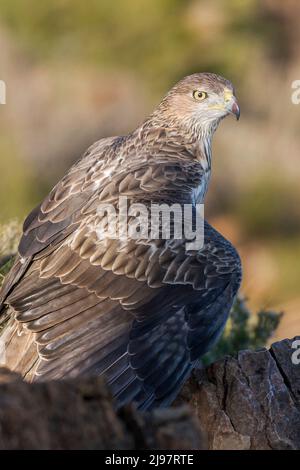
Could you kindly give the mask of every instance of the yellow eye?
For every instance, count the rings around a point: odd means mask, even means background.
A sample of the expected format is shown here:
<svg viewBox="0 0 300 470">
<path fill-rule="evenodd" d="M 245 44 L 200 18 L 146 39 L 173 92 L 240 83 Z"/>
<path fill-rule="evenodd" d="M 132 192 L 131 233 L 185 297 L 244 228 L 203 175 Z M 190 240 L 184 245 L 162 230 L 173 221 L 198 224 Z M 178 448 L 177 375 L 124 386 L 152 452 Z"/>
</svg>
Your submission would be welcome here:
<svg viewBox="0 0 300 470">
<path fill-rule="evenodd" d="M 198 101 L 202 101 L 207 98 L 208 94 L 207 93 L 203 91 L 195 90 L 193 93 L 193 95 L 194 99 Z"/>
</svg>

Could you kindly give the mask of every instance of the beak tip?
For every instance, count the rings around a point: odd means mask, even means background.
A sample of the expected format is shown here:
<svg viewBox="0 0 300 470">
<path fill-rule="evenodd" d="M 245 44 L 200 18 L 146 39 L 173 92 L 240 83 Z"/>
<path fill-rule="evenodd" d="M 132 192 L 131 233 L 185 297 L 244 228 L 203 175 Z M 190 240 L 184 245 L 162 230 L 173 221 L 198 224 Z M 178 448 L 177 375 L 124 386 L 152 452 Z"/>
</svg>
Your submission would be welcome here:
<svg viewBox="0 0 300 470">
<path fill-rule="evenodd" d="M 240 118 L 240 109 L 237 103 L 238 102 L 234 102 L 232 106 L 232 112 L 236 117 L 237 122 Z"/>
</svg>

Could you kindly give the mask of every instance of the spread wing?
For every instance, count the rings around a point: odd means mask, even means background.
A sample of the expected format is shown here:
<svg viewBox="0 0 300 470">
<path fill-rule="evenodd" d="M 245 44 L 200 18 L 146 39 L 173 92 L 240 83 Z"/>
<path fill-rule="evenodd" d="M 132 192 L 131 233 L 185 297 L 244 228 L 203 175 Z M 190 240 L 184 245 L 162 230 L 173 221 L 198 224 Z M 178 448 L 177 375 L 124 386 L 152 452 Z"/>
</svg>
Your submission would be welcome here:
<svg viewBox="0 0 300 470">
<path fill-rule="evenodd" d="M 24 233 L 20 245 L 20 257 L 5 284 L 2 296 L 13 311 L 15 319 L 11 327 L 17 334 L 8 334 L 8 359 L 30 380 L 70 377 L 80 374 L 105 373 L 119 404 L 134 400 L 143 408 L 171 402 L 199 356 L 205 352 L 222 328 L 239 283 L 239 261 L 234 248 L 206 224 L 204 249 L 199 252 L 185 252 L 185 240 L 121 240 L 99 237 L 98 229 L 100 221 L 97 208 L 100 201 L 114 201 L 121 194 L 142 200 L 147 192 L 151 197 L 163 198 L 182 187 L 183 183 L 190 185 L 190 177 L 181 168 L 179 164 L 162 157 L 157 163 L 147 159 L 136 168 L 123 164 L 119 172 L 120 161 L 125 155 L 116 158 L 119 139 L 102 142 L 81 160 L 54 189 L 42 204 L 25 220 Z M 21 352 L 15 354 L 20 332 L 29 338 Z"/>
</svg>

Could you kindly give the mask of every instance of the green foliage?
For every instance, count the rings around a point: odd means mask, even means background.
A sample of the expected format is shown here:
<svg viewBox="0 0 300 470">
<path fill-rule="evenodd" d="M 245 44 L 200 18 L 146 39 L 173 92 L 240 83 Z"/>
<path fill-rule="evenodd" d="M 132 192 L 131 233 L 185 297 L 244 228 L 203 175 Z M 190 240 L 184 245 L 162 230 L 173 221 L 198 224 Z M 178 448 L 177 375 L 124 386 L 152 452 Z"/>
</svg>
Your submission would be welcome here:
<svg viewBox="0 0 300 470">
<path fill-rule="evenodd" d="M 14 255 L 16 252 L 20 237 L 21 231 L 21 225 L 19 221 L 13 218 L 9 223 L 5 224 L 0 224 L 0 287 L 4 278 L 9 271 L 13 263 Z"/>
<path fill-rule="evenodd" d="M 1 177 L 0 192 L 0 199 L 1 203 L 0 212 L 0 224 L 8 221 L 12 216 L 23 218 L 33 205 L 35 200 L 35 189 L 36 183 L 34 182 L 33 169 L 22 159 L 13 139 L 10 136 L 11 129 L 0 126 L 0 173 Z M 3 248 L 0 242 L 0 255 Z M 2 231 L 1 224 L 0 226 L 0 238 Z"/>
<path fill-rule="evenodd" d="M 232 75 L 247 66 L 249 54 L 253 53 L 254 45 L 264 46 L 264 32 L 261 28 L 255 0 L 240 1 L 234 0 L 207 0 L 198 2 L 193 0 L 125 0 L 114 2 L 110 0 L 91 0 L 87 3 L 77 0 L 54 0 L 50 2 L 39 2 L 35 0 L 1 0 L 1 21 L 20 38 L 24 47 L 36 60 L 42 60 L 62 57 L 63 59 L 85 61 L 105 67 L 132 69 L 145 79 L 163 89 L 173 81 L 191 71 L 209 69 L 225 73 L 230 70 Z"/>
<path fill-rule="evenodd" d="M 8 258 L 5 258 L 4 262 L 0 260 L 0 287 L 5 277 L 7 275 L 13 265 L 14 257 L 12 256 Z"/>
<path fill-rule="evenodd" d="M 19 241 L 22 231 L 21 227 L 21 223 L 16 219 L 12 219 L 9 223 L 5 224 L 0 224 L 0 261 L 13 254 L 16 253 Z"/>
<path fill-rule="evenodd" d="M 233 306 L 224 332 L 221 338 L 212 350 L 205 355 L 202 360 L 205 365 L 209 364 L 227 355 L 235 355 L 238 351 L 246 349 L 257 349 L 266 346 L 269 340 L 276 330 L 279 324 L 282 314 L 271 311 L 259 311 L 254 322 L 244 299 L 238 298 Z"/>
<path fill-rule="evenodd" d="M 292 187 L 278 174 L 273 173 L 271 179 L 269 174 L 261 174 L 259 178 L 253 182 L 250 188 L 242 193 L 232 202 L 231 207 L 243 228 L 244 235 L 251 238 L 256 237 L 274 237 L 298 235 L 300 228 L 300 216 L 299 195 L 298 188 Z"/>
</svg>

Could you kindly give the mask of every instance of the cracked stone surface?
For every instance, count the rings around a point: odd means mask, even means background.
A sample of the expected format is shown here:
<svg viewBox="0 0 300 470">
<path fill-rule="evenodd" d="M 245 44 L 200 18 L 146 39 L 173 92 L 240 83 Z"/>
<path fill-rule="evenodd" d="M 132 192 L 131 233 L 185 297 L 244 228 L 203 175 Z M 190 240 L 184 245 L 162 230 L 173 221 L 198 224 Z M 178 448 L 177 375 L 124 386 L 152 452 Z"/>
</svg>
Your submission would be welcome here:
<svg viewBox="0 0 300 470">
<path fill-rule="evenodd" d="M 204 371 L 196 371 L 191 381 L 185 388 L 182 395 L 182 399 L 191 403 L 195 409 L 204 430 L 206 430 L 209 449 L 300 449 L 300 364 L 293 364 L 292 355 L 294 351 L 291 344 L 300 337 L 275 343 L 268 349 L 253 351 L 240 351 L 236 357 L 228 357 L 213 364 Z"/>
<path fill-rule="evenodd" d="M 205 370 L 197 370 L 184 388 L 177 402 L 185 405 L 143 414 L 138 412 L 132 407 L 127 407 L 116 413 L 111 396 L 102 378 L 98 377 L 31 384 L 23 382 L 18 375 L 0 368 L 0 449 L 184 449 L 188 450 L 205 448 L 212 449 L 300 449 L 300 337 L 274 343 L 269 350 L 241 351 L 234 357 L 227 357 L 213 364 Z M 299 352 L 293 363 L 292 356 L 296 351 L 292 346 L 297 339 Z"/>
<path fill-rule="evenodd" d="M 4 369 L 0 369 L 0 450 L 21 449 L 113 449 L 123 450 L 128 449 L 175 449 L 179 448 L 189 450 L 203 448 L 203 439 L 198 420 L 187 405 L 175 409 L 157 410 L 146 415 L 139 413 L 132 407 L 127 407 L 117 413 L 114 408 L 111 395 L 102 377 L 95 377 L 66 381 L 55 381 L 33 384 L 23 382 L 19 376 Z"/>
</svg>

